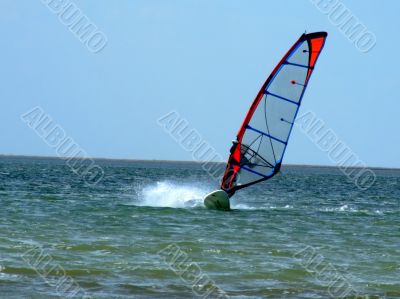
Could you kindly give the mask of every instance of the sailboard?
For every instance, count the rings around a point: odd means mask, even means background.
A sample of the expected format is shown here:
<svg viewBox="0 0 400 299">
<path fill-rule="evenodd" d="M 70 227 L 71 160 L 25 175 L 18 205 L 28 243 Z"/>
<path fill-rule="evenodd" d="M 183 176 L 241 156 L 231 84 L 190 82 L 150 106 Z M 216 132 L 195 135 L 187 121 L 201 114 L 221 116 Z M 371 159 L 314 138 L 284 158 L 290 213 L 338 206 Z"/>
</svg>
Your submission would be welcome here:
<svg viewBox="0 0 400 299">
<path fill-rule="evenodd" d="M 303 96 L 315 67 L 318 58 L 324 46 L 327 35 L 327 32 L 316 32 L 302 35 L 300 37 L 283 57 L 262 86 L 251 105 L 234 141 L 221 183 L 220 190 L 208 194 L 205 199 L 208 208 L 219 209 L 221 200 L 224 204 L 223 210 L 227 210 L 226 196 L 230 197 L 238 190 L 269 179 L 279 172 L 288 143 L 289 139 Z M 226 194 L 220 193 L 222 189 Z"/>
</svg>

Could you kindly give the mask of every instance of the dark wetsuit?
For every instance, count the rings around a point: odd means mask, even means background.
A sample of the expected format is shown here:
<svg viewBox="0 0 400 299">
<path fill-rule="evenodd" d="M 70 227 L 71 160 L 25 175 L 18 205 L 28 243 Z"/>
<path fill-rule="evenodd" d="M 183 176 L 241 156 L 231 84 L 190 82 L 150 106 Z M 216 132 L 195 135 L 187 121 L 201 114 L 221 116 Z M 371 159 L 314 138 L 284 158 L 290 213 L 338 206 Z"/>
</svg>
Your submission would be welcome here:
<svg viewBox="0 0 400 299">
<path fill-rule="evenodd" d="M 281 167 L 281 163 L 277 164 L 274 166 L 270 164 L 264 159 L 251 149 L 247 146 L 238 142 L 238 141 L 234 140 L 232 146 L 230 150 L 231 155 L 229 160 L 228 165 L 239 165 L 240 167 L 245 166 L 248 168 L 253 168 L 259 165 L 257 161 L 264 163 L 273 169 L 273 175 L 279 172 Z M 237 146 L 240 146 L 240 161 L 237 161 L 233 156 Z M 235 192 L 234 190 L 223 190 L 228 193 L 230 198 Z M 231 185 L 235 185 L 236 176 L 235 176 Z M 250 155 L 250 161 L 246 156 L 246 154 Z M 231 167 L 232 170 L 232 166 Z"/>
<path fill-rule="evenodd" d="M 230 150 L 231 158 L 230 157 L 230 162 L 232 162 L 236 164 L 241 166 L 246 165 L 251 167 L 251 163 L 245 155 L 245 154 L 247 150 L 247 146 L 244 146 L 236 140 L 235 140 L 231 142 L 233 143 L 233 144 Z M 236 149 L 237 146 L 241 146 L 240 151 L 241 155 L 240 158 L 240 162 L 233 158 L 233 154 Z M 232 195 L 236 192 L 233 190 L 229 190 L 231 191 L 224 190 L 228 193 L 229 197 L 234 196 Z M 236 180 L 236 177 L 233 179 Z"/>
</svg>

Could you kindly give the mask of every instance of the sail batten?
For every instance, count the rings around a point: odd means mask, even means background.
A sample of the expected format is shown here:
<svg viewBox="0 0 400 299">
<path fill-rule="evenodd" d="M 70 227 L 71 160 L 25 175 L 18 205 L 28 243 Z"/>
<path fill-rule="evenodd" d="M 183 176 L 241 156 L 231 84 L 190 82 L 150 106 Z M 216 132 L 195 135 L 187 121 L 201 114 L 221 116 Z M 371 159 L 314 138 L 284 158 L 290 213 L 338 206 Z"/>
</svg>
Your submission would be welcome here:
<svg viewBox="0 0 400 299">
<path fill-rule="evenodd" d="M 294 104 L 299 105 L 299 103 L 295 101 L 288 99 L 279 95 L 274 94 L 270 92 L 266 91 L 266 94 L 268 94 L 272 96 L 286 101 Z"/>
<path fill-rule="evenodd" d="M 303 65 L 295 63 L 287 62 L 287 61 L 283 63 L 289 65 L 300 67 L 301 67 L 309 69 L 313 69 L 313 67 L 307 65 Z"/>
<path fill-rule="evenodd" d="M 238 189 L 269 179 L 279 171 L 292 129 L 296 117 L 307 85 L 325 41 L 327 35 L 324 31 L 302 35 L 284 56 L 264 83 L 253 102 L 238 132 L 236 141 L 234 142 L 221 185 L 222 189 L 232 194 Z"/>
<path fill-rule="evenodd" d="M 278 138 L 277 138 L 266 133 L 259 130 L 248 125 L 245 127 L 247 128 L 261 134 L 262 135 L 266 136 L 270 138 L 286 145 L 288 143 L 285 141 L 283 141 Z"/>
</svg>

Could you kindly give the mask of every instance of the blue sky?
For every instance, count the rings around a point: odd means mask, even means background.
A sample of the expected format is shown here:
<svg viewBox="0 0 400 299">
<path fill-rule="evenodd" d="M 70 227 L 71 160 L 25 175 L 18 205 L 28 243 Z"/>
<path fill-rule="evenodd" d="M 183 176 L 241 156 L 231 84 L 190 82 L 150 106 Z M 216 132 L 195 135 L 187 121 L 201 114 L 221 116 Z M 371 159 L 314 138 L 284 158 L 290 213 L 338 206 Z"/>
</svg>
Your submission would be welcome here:
<svg viewBox="0 0 400 299">
<path fill-rule="evenodd" d="M 164 0 L 128 1 L 72 1 L 107 37 L 108 43 L 100 53 L 91 53 L 42 1 L 0 0 L 1 67 L 0 72 L 1 85 L 0 94 L 3 107 L 0 111 L 1 153 L 56 156 L 55 152 L 20 119 L 21 114 L 36 106 L 42 107 L 90 156 L 115 158 L 191 160 L 191 154 L 183 150 L 157 123 L 157 118 L 175 109 L 222 155 L 226 155 L 245 114 L 259 88 L 281 57 L 304 31 L 327 31 L 329 35 L 303 101 L 300 114 L 311 109 L 369 166 L 400 167 L 400 145 L 398 116 L 400 108 L 398 62 L 395 55 L 400 45 L 398 39 L 400 1 L 386 1 L 384 5 L 377 1 L 341 1 L 377 37 L 376 46 L 367 53 L 362 53 L 310 1 L 168 1 Z M 328 157 L 298 128 L 294 128 L 284 163 L 332 165 Z"/>
</svg>

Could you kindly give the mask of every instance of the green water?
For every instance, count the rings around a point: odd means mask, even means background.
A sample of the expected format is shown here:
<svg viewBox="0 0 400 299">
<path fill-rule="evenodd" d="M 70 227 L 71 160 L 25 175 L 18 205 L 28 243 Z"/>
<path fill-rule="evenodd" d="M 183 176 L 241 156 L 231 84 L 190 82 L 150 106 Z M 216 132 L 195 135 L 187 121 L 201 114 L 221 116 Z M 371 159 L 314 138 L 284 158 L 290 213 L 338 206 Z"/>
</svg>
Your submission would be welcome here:
<svg viewBox="0 0 400 299">
<path fill-rule="evenodd" d="M 169 162 L 141 162 L 97 161 L 106 175 L 96 186 L 89 186 L 61 160 L 2 157 L 0 161 L 0 298 L 132 298 L 176 298 L 217 297 L 218 291 L 221 298 L 358 298 L 400 298 L 400 170 L 375 170 L 377 177 L 375 184 L 366 191 L 360 190 L 339 171 L 331 168 L 287 167 L 276 177 L 268 181 L 240 191 L 232 198 L 233 212 L 207 211 L 202 205 L 202 197 L 217 188 L 217 183 L 197 164 Z M 196 269 L 195 273 L 190 274 L 190 269 Z"/>
</svg>

